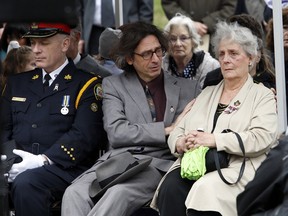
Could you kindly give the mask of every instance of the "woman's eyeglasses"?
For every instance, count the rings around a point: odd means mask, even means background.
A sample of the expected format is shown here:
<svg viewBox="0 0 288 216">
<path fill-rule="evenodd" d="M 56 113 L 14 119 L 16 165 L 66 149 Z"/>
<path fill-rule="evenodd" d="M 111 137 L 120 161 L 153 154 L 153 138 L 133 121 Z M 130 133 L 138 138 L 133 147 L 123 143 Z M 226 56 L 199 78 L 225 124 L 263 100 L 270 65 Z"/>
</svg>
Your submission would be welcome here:
<svg viewBox="0 0 288 216">
<path fill-rule="evenodd" d="M 135 53 L 133 54 L 140 56 L 145 60 L 150 60 L 152 57 L 154 53 L 155 53 L 157 57 L 162 57 L 164 56 L 166 51 L 162 48 L 160 47 L 156 49 L 154 50 L 156 51 L 146 51 L 140 54 L 138 53 L 133 52 Z"/>
<path fill-rule="evenodd" d="M 170 36 L 169 39 L 169 41 L 173 44 L 175 44 L 178 40 L 179 39 L 181 43 L 185 43 L 192 38 L 192 36 L 188 36 L 182 35 L 178 37 L 174 36 Z"/>
</svg>

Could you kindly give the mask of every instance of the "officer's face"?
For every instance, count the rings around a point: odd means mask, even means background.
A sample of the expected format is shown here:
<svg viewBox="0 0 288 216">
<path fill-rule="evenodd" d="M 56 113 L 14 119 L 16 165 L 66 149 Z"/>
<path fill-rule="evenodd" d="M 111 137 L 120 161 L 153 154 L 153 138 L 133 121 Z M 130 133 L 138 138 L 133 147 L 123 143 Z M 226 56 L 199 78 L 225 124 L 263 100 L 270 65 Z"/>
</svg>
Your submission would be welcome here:
<svg viewBox="0 0 288 216">
<path fill-rule="evenodd" d="M 59 34 L 54 35 L 54 36 L 46 38 L 31 38 L 31 45 L 32 49 L 35 54 L 36 58 L 36 65 L 38 68 L 42 68 L 48 73 L 53 71 L 63 64 L 66 58 L 66 52 L 69 46 L 70 40 L 68 36 Z"/>
<path fill-rule="evenodd" d="M 133 65 L 140 78 L 147 82 L 148 82 L 154 79 L 159 76 L 161 72 L 162 54 L 162 49 L 160 44 L 157 38 L 153 35 L 149 35 L 142 39 L 138 46 L 137 47 L 134 52 L 134 56 L 130 59 L 127 59 L 128 64 Z"/>
</svg>

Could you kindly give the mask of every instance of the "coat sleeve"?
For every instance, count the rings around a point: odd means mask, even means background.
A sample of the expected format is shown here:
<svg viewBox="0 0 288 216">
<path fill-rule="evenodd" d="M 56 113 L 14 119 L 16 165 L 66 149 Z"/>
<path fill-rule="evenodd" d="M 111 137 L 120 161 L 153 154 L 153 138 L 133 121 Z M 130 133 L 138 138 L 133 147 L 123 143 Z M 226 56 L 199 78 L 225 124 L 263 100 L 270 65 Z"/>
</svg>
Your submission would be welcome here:
<svg viewBox="0 0 288 216">
<path fill-rule="evenodd" d="M 221 2 L 221 6 L 219 6 L 220 9 L 211 13 L 208 14 L 202 18 L 202 22 L 208 26 L 208 31 L 213 34 L 216 23 L 220 20 L 225 20 L 229 17 L 233 15 L 234 15 L 236 9 L 237 1 L 238 0 L 224 0 L 222 1 Z"/>
<path fill-rule="evenodd" d="M 171 0 L 161 0 L 162 7 L 165 14 L 169 21 L 172 17 L 174 17 L 176 13 L 180 13 L 189 17 L 190 17 L 189 13 L 188 13 L 179 5 L 179 1 Z"/>
<path fill-rule="evenodd" d="M 119 89 L 123 88 L 123 86 L 119 86 L 119 82 L 116 82 L 116 80 L 111 80 L 109 76 L 103 80 L 103 103 L 104 123 L 104 127 L 107 133 L 109 142 L 112 148 L 116 148 L 134 146 L 152 146 L 157 147 L 166 146 L 166 140 L 164 128 L 164 122 L 145 122 L 145 120 L 139 120 L 139 124 L 135 119 L 140 119 L 141 112 L 137 109 L 138 105 L 129 97 L 126 91 L 124 96 L 124 94 L 120 94 Z"/>
<path fill-rule="evenodd" d="M 151 23 L 153 22 L 153 0 L 142 0 L 138 1 L 139 3 L 139 20 L 141 21 L 145 21 Z"/>
</svg>

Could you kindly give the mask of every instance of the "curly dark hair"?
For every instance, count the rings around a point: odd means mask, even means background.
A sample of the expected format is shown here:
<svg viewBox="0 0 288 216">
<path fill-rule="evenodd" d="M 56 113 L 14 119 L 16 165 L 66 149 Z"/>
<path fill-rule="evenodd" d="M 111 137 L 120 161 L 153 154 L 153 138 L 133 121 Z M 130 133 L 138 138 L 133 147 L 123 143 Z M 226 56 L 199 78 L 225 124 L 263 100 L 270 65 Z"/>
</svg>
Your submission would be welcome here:
<svg viewBox="0 0 288 216">
<path fill-rule="evenodd" d="M 164 36 L 163 32 L 154 25 L 140 21 L 138 22 L 137 22 L 126 24 L 118 28 L 122 31 L 122 37 L 121 35 L 120 41 L 117 47 L 115 47 L 114 55 L 113 59 L 116 59 L 116 62 L 117 66 L 125 71 L 135 71 L 133 65 L 129 65 L 126 61 L 126 58 L 133 58 L 134 54 L 133 56 L 134 51 L 137 47 L 143 38 L 147 37 L 145 36 L 153 35 L 158 38 L 160 44 L 163 49 L 166 50 L 168 49 L 168 41 L 166 37 Z"/>
</svg>

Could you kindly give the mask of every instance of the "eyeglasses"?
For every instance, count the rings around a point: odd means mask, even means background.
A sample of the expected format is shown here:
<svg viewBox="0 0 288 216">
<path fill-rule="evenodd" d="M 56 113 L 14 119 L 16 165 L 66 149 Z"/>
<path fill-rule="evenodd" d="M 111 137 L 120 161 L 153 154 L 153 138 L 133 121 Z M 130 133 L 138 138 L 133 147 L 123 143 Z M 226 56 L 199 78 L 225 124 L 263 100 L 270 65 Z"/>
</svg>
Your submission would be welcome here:
<svg viewBox="0 0 288 216">
<path fill-rule="evenodd" d="M 162 57 L 164 56 L 166 51 L 162 48 L 160 47 L 156 49 L 154 50 L 156 51 L 146 51 L 140 54 L 138 53 L 133 52 L 135 53 L 133 54 L 140 56 L 145 60 L 150 60 L 152 57 L 154 53 L 155 53 L 157 57 Z"/>
<path fill-rule="evenodd" d="M 170 36 L 169 39 L 169 41 L 173 44 L 175 44 L 178 40 L 179 39 L 181 43 L 186 43 L 187 41 L 188 40 L 192 38 L 192 36 L 188 36 L 182 35 L 178 37 L 174 36 Z"/>
</svg>

